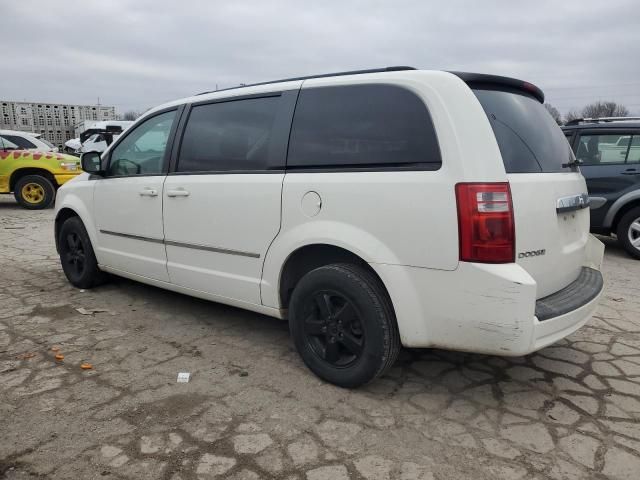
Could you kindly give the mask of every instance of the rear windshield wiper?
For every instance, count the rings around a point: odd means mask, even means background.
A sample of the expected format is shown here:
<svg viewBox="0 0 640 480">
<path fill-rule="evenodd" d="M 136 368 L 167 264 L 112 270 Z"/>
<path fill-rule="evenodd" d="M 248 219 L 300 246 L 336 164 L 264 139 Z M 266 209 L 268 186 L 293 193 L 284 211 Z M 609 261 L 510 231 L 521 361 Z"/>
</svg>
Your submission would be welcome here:
<svg viewBox="0 0 640 480">
<path fill-rule="evenodd" d="M 572 168 L 580 166 L 582 163 L 583 165 L 583 161 L 577 158 L 567 163 L 562 164 L 561 167 L 564 168 Z"/>
</svg>

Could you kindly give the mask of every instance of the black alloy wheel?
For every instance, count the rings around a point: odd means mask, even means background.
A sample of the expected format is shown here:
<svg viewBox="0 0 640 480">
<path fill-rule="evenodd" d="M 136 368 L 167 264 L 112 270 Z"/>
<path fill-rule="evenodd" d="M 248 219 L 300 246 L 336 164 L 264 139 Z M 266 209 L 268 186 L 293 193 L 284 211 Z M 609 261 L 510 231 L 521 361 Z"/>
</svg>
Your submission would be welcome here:
<svg viewBox="0 0 640 480">
<path fill-rule="evenodd" d="M 79 277 L 81 277 L 85 268 L 85 250 L 80 237 L 76 232 L 68 232 L 63 240 L 65 244 L 63 248 L 64 254 L 62 261 L 66 263 L 70 271 L 74 272 Z"/>
<path fill-rule="evenodd" d="M 106 275 L 99 269 L 93 248 L 87 232 L 80 218 L 76 216 L 67 219 L 61 226 L 58 235 L 58 242 L 57 244 L 62 268 L 69 282 L 78 288 L 91 288 L 100 284 L 105 280 Z"/>
<path fill-rule="evenodd" d="M 351 301 L 339 292 L 331 291 L 319 291 L 309 296 L 304 307 L 304 327 L 305 340 L 311 350 L 328 363 L 337 367 L 346 367 L 351 365 L 359 359 L 363 352 L 365 341 L 365 334 L 362 328 L 361 316 Z"/>
<path fill-rule="evenodd" d="M 388 293 L 379 278 L 365 265 L 338 263 L 317 268 L 304 275 L 294 288 L 289 305 L 289 325 L 295 345 L 305 364 L 319 377 L 340 387 L 353 388 L 365 384 L 388 371 L 395 361 L 401 346 L 394 311 Z"/>
</svg>

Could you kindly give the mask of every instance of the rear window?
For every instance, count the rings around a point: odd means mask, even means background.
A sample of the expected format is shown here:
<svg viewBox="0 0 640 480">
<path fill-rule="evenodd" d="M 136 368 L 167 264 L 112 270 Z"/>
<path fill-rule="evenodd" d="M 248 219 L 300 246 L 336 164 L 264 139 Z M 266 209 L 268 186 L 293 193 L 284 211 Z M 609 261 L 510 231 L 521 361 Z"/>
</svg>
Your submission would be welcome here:
<svg viewBox="0 0 640 480">
<path fill-rule="evenodd" d="M 0 149 L 16 149 L 20 148 L 14 143 L 10 141 L 6 138 L 2 136 L 0 136 Z"/>
<path fill-rule="evenodd" d="M 52 143 L 45 139 L 41 137 L 35 137 L 37 138 L 42 142 L 44 143 L 51 148 L 55 148 L 55 144 L 54 146 Z"/>
<path fill-rule="evenodd" d="M 385 168 L 400 169 L 404 168 L 436 170 L 441 166 L 441 159 L 435 131 L 427 108 L 423 101 L 413 93 L 403 88 L 391 85 L 376 84 L 310 88 L 302 90 L 296 107 L 291 133 L 287 168 Z"/>
<path fill-rule="evenodd" d="M 24 138 L 19 136 L 9 135 L 4 135 L 3 133 L 3 137 L 7 140 L 15 144 L 19 147 L 25 149 L 29 149 L 36 148 L 36 145 Z"/>
<path fill-rule="evenodd" d="M 526 93 L 513 90 L 471 87 L 488 117 L 500 149 L 504 164 L 507 173 L 530 173 L 571 171 L 570 167 L 562 166 L 572 161 L 571 151 L 563 132 L 540 102 Z"/>
</svg>

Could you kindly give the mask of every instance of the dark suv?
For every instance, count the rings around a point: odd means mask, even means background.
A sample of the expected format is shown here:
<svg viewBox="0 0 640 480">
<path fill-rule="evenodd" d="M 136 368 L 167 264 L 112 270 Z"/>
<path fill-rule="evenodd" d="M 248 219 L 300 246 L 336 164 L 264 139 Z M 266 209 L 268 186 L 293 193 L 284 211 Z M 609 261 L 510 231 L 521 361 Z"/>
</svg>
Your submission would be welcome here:
<svg viewBox="0 0 640 480">
<path fill-rule="evenodd" d="M 591 232 L 608 235 L 615 234 L 618 240 L 628 253 L 640 260 L 640 121 L 610 121 L 594 119 L 576 121 L 564 127 L 563 130 L 577 158 L 581 164 L 580 168 L 586 180 L 591 202 Z"/>
</svg>

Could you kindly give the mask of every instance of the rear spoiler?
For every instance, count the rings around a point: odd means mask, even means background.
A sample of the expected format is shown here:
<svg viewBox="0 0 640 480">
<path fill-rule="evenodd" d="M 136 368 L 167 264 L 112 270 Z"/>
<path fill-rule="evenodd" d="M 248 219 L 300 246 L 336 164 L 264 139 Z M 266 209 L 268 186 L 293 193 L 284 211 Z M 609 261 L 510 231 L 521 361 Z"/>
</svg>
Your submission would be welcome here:
<svg viewBox="0 0 640 480">
<path fill-rule="evenodd" d="M 508 87 L 512 89 L 520 90 L 534 96 L 540 103 L 544 103 L 544 94 L 542 90 L 534 84 L 518 79 L 507 77 L 494 75 L 451 71 L 449 73 L 456 75 L 463 81 L 471 86 L 501 86 Z"/>
</svg>

